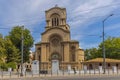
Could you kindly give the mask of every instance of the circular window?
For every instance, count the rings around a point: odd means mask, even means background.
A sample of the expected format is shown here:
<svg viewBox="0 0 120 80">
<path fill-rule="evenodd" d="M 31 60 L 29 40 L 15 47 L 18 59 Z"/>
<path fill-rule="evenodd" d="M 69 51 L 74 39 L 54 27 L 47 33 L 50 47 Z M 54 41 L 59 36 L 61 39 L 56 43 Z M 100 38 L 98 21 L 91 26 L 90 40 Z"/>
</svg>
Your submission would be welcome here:
<svg viewBox="0 0 120 80">
<path fill-rule="evenodd" d="M 56 38 L 55 38 L 51 41 L 53 46 L 58 46 L 59 44 L 59 40 Z"/>
</svg>

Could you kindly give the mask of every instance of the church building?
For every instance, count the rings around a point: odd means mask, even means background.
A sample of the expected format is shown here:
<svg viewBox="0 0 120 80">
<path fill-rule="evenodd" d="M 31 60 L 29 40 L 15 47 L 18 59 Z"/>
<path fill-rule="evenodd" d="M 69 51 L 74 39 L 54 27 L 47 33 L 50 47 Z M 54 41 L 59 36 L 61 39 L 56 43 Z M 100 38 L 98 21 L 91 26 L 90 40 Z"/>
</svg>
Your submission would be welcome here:
<svg viewBox="0 0 120 80">
<path fill-rule="evenodd" d="M 35 50 L 36 48 L 35 55 L 35 60 L 38 60 L 40 64 L 40 70 L 51 70 L 53 65 L 52 63 L 55 59 L 57 61 L 59 66 L 59 70 L 67 70 L 69 65 L 72 68 L 70 69 L 74 68 L 77 69 L 81 69 L 82 65 L 82 61 L 84 61 L 84 53 L 83 49 L 80 48 L 79 43 L 79 42 L 75 40 L 71 40 L 70 30 L 70 26 L 68 25 L 66 21 L 67 19 L 66 8 L 61 8 L 57 6 L 54 7 L 50 9 L 45 11 L 46 21 L 45 31 L 41 34 L 41 41 L 35 44 Z"/>
</svg>

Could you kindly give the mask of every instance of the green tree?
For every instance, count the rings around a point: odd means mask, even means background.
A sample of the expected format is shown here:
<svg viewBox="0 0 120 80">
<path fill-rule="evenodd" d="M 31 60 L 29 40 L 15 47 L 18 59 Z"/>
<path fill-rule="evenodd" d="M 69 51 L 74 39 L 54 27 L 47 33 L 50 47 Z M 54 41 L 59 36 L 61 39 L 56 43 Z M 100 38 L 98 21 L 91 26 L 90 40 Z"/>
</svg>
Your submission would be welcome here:
<svg viewBox="0 0 120 80">
<path fill-rule="evenodd" d="M 0 38 L 3 38 L 2 34 L 0 34 Z"/>
<path fill-rule="evenodd" d="M 105 50 L 106 58 L 119 59 L 120 59 L 120 38 L 118 37 L 108 37 L 104 42 L 105 46 Z M 102 50 L 103 45 L 103 41 L 102 43 L 100 43 L 98 48 L 96 48 L 86 49 L 85 52 L 87 59 L 87 60 L 99 57 L 101 57 L 102 59 L 103 55 L 103 51 L 102 53 L 103 48 Z"/>
<path fill-rule="evenodd" d="M 1 37 L 0 38 L 0 63 L 1 63 L 5 62 L 6 54 L 5 55 L 6 51 L 5 48 L 4 39 Z M 0 34 L 1 35 L 2 37 L 2 34 Z"/>
<path fill-rule="evenodd" d="M 98 52 L 96 48 L 92 48 L 90 49 L 86 49 L 85 52 L 85 60 L 87 60 L 95 58 L 98 56 Z"/>
<path fill-rule="evenodd" d="M 105 43 L 105 50 L 106 56 L 107 58 L 120 59 L 120 38 L 118 37 L 109 37 L 105 40 L 104 45 Z M 99 54 L 101 52 L 102 54 L 102 47 L 103 43 L 102 42 L 99 46 Z"/>
<path fill-rule="evenodd" d="M 10 62 L 8 63 L 7 64 L 8 69 L 9 68 L 16 69 L 16 63 L 14 62 Z"/>
<path fill-rule="evenodd" d="M 31 35 L 29 30 L 28 29 L 24 29 L 20 26 L 17 26 L 15 27 L 10 31 L 8 36 L 12 42 L 16 47 L 19 51 L 19 53 L 22 53 L 20 52 L 21 50 L 21 35 L 23 31 L 24 41 L 24 55 L 23 53 L 24 57 L 23 55 L 24 59 L 24 63 L 25 62 L 29 60 L 29 56 L 30 52 L 29 54 L 30 49 L 33 45 L 34 40 L 33 39 L 32 35 Z M 18 54 L 20 55 L 22 54 Z"/>
<path fill-rule="evenodd" d="M 18 63 L 20 60 L 19 51 L 13 44 L 10 39 L 6 37 L 4 40 L 5 41 L 5 45 L 6 55 L 7 56 L 6 59 L 7 63 L 12 62 Z"/>
</svg>

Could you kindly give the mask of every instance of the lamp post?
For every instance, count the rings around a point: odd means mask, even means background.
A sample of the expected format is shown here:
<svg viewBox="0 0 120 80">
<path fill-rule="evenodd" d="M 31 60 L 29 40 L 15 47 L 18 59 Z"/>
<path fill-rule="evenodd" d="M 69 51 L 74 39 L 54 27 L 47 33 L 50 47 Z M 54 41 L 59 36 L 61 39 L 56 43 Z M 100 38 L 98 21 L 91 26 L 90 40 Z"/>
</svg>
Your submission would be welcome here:
<svg viewBox="0 0 120 80">
<path fill-rule="evenodd" d="M 112 14 L 111 14 L 103 20 L 103 67 L 104 71 L 103 74 L 105 74 L 106 70 L 106 63 L 105 59 L 106 57 L 105 50 L 104 37 L 105 33 L 104 32 L 104 24 L 107 19 L 112 16 L 114 15 Z"/>
<path fill-rule="evenodd" d="M 21 37 L 21 72 L 20 76 L 23 76 L 23 50 L 24 42 L 23 44 L 24 40 L 23 34 L 24 26 L 22 26 L 22 30 Z"/>
</svg>

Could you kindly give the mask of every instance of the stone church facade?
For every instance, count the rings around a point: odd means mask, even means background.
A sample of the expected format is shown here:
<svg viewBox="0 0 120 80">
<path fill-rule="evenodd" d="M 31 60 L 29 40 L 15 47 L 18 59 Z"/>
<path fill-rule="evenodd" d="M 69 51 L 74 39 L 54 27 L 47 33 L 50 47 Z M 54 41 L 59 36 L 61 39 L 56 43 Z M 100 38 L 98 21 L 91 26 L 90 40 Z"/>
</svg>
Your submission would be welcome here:
<svg viewBox="0 0 120 80">
<path fill-rule="evenodd" d="M 59 62 L 59 69 L 62 70 L 64 69 L 65 71 L 68 67 L 69 64 L 71 67 L 72 68 L 80 69 L 82 65 L 81 62 L 84 61 L 84 53 L 83 48 L 82 50 L 79 46 L 79 42 L 75 40 L 71 40 L 70 30 L 70 26 L 67 24 L 66 20 L 67 16 L 66 14 L 66 10 L 65 8 L 61 8 L 56 6 L 52 8 L 46 11 L 45 10 L 46 18 L 46 23 L 45 30 L 41 35 L 41 41 L 35 44 L 36 51 L 35 52 L 35 59 L 38 60 L 39 60 L 40 64 L 40 69 L 43 70 L 50 70 L 52 66 L 52 60 L 58 60 Z"/>
</svg>

